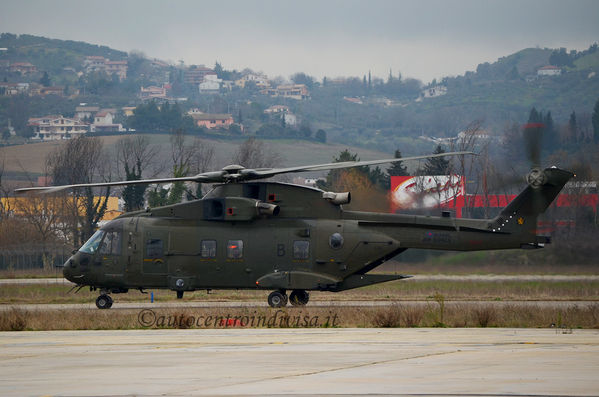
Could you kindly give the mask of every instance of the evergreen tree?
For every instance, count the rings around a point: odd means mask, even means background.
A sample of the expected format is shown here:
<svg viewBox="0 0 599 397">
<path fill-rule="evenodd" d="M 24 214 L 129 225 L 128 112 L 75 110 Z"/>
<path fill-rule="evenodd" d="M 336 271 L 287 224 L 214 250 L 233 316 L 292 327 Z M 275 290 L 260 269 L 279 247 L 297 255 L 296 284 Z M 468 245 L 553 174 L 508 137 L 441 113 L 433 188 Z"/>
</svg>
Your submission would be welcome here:
<svg viewBox="0 0 599 397">
<path fill-rule="evenodd" d="M 599 99 L 598 99 L 595 104 L 592 116 L 593 136 L 594 141 L 595 143 L 599 143 Z"/>
<path fill-rule="evenodd" d="M 327 136 L 325 131 L 321 129 L 320 129 L 316 132 L 315 137 L 315 139 L 320 142 L 325 143 L 326 143 L 327 139 Z"/>
<path fill-rule="evenodd" d="M 147 186 L 144 184 L 140 184 L 136 185 L 129 185 L 124 188 L 122 196 L 125 202 L 125 212 L 129 212 L 142 209 L 144 204 L 144 196 Z M 126 181 L 141 180 L 142 171 L 139 158 L 131 170 L 126 162 L 125 165 Z"/>
<path fill-rule="evenodd" d="M 575 111 L 573 111 L 570 116 L 568 126 L 570 136 L 570 140 L 573 144 L 577 143 L 578 139 L 578 130 Z"/>
<path fill-rule="evenodd" d="M 530 112 L 529 115 L 528 123 L 538 123 L 542 121 L 540 116 L 535 107 L 533 107 Z"/>
<path fill-rule="evenodd" d="M 424 167 L 424 171 L 425 175 L 446 175 L 449 170 L 449 161 L 443 157 L 436 157 L 427 159 Z M 446 152 L 441 145 L 437 145 L 433 153 L 434 154 L 441 154 Z"/>
<path fill-rule="evenodd" d="M 39 82 L 39 83 L 45 87 L 49 87 L 51 84 L 51 82 L 49 76 L 47 72 L 44 72 L 43 76 L 42 77 Z"/>
<path fill-rule="evenodd" d="M 388 175 L 391 176 L 408 176 L 409 174 L 406 166 L 400 161 L 393 163 L 392 164 L 387 170 Z M 402 158 L 402 155 L 400 150 L 396 150 L 394 156 L 394 158 Z"/>
<path fill-rule="evenodd" d="M 551 152 L 557 149 L 559 145 L 558 135 L 552 118 L 551 111 L 548 111 L 544 118 L 544 138 L 546 142 L 546 146 Z"/>
</svg>

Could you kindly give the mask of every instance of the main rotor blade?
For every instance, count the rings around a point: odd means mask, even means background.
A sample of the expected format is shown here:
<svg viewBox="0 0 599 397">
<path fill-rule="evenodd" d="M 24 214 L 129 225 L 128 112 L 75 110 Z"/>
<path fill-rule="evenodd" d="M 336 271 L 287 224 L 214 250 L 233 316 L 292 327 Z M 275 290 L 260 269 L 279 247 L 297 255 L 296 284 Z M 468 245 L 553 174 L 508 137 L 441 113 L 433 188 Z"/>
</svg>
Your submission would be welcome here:
<svg viewBox="0 0 599 397">
<path fill-rule="evenodd" d="M 207 182 L 220 182 L 224 173 L 221 170 L 216 172 L 209 172 L 187 177 L 151 179 L 139 180 L 121 181 L 97 183 L 74 184 L 68 185 L 41 187 L 34 187 L 15 189 L 15 193 L 20 194 L 28 192 L 51 193 L 73 188 L 97 187 L 120 186 L 128 185 L 151 184 L 181 182 L 191 181 L 200 183 Z"/>
<path fill-rule="evenodd" d="M 537 168 L 541 167 L 541 149 L 543 137 L 543 132 L 544 124 L 540 123 L 529 123 L 524 126 L 523 133 L 525 144 L 526 155 L 530 163 L 531 168 Z"/>
<path fill-rule="evenodd" d="M 451 152 L 436 154 L 397 158 L 365 161 L 351 161 L 330 163 L 315 165 L 290 167 L 286 168 L 276 168 L 263 170 L 259 169 L 255 170 L 244 170 L 243 174 L 247 174 L 251 179 L 260 179 L 287 173 L 316 171 L 349 168 L 374 165 L 404 161 L 409 161 L 448 156 L 461 155 L 476 155 L 475 153 L 467 151 L 463 151 L 459 152 Z"/>
</svg>

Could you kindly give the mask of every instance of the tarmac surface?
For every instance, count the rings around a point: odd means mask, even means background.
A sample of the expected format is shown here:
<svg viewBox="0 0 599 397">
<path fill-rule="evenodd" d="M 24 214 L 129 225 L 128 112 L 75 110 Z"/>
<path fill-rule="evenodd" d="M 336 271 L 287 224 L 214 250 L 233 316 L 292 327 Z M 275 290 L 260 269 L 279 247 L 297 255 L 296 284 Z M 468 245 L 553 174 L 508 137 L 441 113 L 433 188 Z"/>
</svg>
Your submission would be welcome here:
<svg viewBox="0 0 599 397">
<path fill-rule="evenodd" d="M 599 330 L 575 330 L 571 332 L 552 329 L 249 329 L 11 332 L 0 333 L 0 396 L 50 395 L 281 395 L 376 395 L 461 396 L 580 396 L 599 395 Z"/>
<path fill-rule="evenodd" d="M 415 275 L 410 278 L 401 280 L 403 282 L 426 281 L 518 281 L 567 281 L 571 282 L 580 281 L 592 281 L 599 280 L 599 275 L 462 275 L 427 274 L 423 275 Z M 62 284 L 75 285 L 75 284 L 61 277 L 53 278 L 24 278 L 0 279 L 0 285 L 13 284 Z"/>
</svg>

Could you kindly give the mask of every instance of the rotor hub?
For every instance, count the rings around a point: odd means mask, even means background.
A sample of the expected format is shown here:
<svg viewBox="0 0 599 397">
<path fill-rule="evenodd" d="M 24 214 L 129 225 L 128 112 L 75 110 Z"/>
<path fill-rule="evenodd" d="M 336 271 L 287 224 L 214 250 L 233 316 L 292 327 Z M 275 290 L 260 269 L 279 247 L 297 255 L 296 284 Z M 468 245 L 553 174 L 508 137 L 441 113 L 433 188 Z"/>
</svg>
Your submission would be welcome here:
<svg viewBox="0 0 599 397">
<path fill-rule="evenodd" d="M 526 178 L 527 183 L 533 188 L 538 188 L 545 184 L 547 180 L 547 177 L 544 171 L 538 168 L 533 168 L 529 173 Z"/>
</svg>

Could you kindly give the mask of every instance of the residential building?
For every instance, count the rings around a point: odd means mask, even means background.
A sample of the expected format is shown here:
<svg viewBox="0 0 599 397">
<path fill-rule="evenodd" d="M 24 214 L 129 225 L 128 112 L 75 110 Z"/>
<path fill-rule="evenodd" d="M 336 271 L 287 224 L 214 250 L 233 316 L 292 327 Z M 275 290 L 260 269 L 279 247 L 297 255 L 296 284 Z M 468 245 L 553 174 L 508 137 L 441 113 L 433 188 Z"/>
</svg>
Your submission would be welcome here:
<svg viewBox="0 0 599 397">
<path fill-rule="evenodd" d="M 96 113 L 94 117 L 94 122 L 90 126 L 90 132 L 121 132 L 125 131 L 122 124 L 118 124 L 114 123 L 114 119 L 116 115 L 116 109 L 102 109 Z"/>
<path fill-rule="evenodd" d="M 88 132 L 88 125 L 76 119 L 65 118 L 61 115 L 51 115 L 39 118 L 30 118 L 27 125 L 33 127 L 35 136 L 31 139 L 50 140 L 68 139 L 74 136 L 82 135 Z"/>
<path fill-rule="evenodd" d="M 218 78 L 216 74 L 209 74 L 204 76 L 204 81 L 199 84 L 199 92 L 202 93 L 212 94 L 213 93 L 219 93 L 221 86 L 223 80 Z"/>
<path fill-rule="evenodd" d="M 356 97 L 345 97 L 344 95 L 343 99 L 348 102 L 361 105 L 363 104 L 363 102 L 360 98 Z"/>
<path fill-rule="evenodd" d="M 83 62 L 83 66 L 86 73 L 97 71 L 104 72 L 110 75 L 117 75 L 121 81 L 127 77 L 128 61 L 112 61 L 108 59 L 101 56 L 87 56 Z"/>
<path fill-rule="evenodd" d="M 553 76 L 560 75 L 562 71 L 559 67 L 551 65 L 546 66 L 542 67 L 541 68 L 537 70 L 537 75 L 540 76 Z"/>
<path fill-rule="evenodd" d="M 75 113 L 74 118 L 77 119 L 81 120 L 88 119 L 92 119 L 95 115 L 98 111 L 99 113 L 100 108 L 96 106 L 79 106 L 75 108 Z"/>
<path fill-rule="evenodd" d="M 309 92 L 307 88 L 304 84 L 292 84 L 290 85 L 280 85 L 275 88 L 270 88 L 262 90 L 261 89 L 261 93 L 275 97 L 281 97 L 294 99 L 299 100 L 306 99 L 310 97 Z"/>
<path fill-rule="evenodd" d="M 56 87 L 40 87 L 39 90 L 39 94 L 40 96 L 53 95 L 61 96 L 61 98 L 64 94 L 64 87 L 54 86 Z"/>
<path fill-rule="evenodd" d="M 197 126 L 202 127 L 209 129 L 213 129 L 220 128 L 228 129 L 234 122 L 233 118 L 231 114 L 217 114 L 195 113 L 190 114 Z"/>
<path fill-rule="evenodd" d="M 107 59 L 102 56 L 87 56 L 83 62 L 83 66 L 86 72 L 87 73 L 95 71 L 103 71 L 106 60 Z"/>
<path fill-rule="evenodd" d="M 167 91 L 165 86 L 160 87 L 154 86 L 145 87 L 141 86 L 139 96 L 142 100 L 163 99 L 167 99 Z"/>
<path fill-rule="evenodd" d="M 296 126 L 297 124 L 297 117 L 296 115 L 292 113 L 287 112 L 283 114 L 283 118 L 287 126 Z"/>
<path fill-rule="evenodd" d="M 37 72 L 37 68 L 32 64 L 28 62 L 18 62 L 16 63 L 11 63 L 9 67 L 9 71 L 12 72 L 17 72 L 22 74 L 23 75 L 35 73 Z"/>
<path fill-rule="evenodd" d="M 136 107 L 122 107 L 121 109 L 125 117 L 129 117 L 134 115 L 134 110 L 135 112 Z"/>
<path fill-rule="evenodd" d="M 290 110 L 288 106 L 282 105 L 274 105 L 264 110 L 265 115 L 266 114 L 274 114 L 278 113 L 289 112 Z"/>
<path fill-rule="evenodd" d="M 235 81 L 235 85 L 240 87 L 245 88 L 246 83 L 251 82 L 255 84 L 257 88 L 261 89 L 265 89 L 270 88 L 270 84 L 266 75 L 256 74 L 252 73 L 248 73 L 239 79 Z"/>
<path fill-rule="evenodd" d="M 436 86 L 430 87 L 425 89 L 421 92 L 421 96 L 424 98 L 430 98 L 442 96 L 447 94 L 447 87 L 445 86 L 438 85 Z"/>
<path fill-rule="evenodd" d="M 94 116 L 94 124 L 112 124 L 113 120 L 116 115 L 116 110 L 114 109 L 104 109 L 102 110 L 97 112 Z"/>
<path fill-rule="evenodd" d="M 117 75 L 119 78 L 119 80 L 123 80 L 127 77 L 128 63 L 127 61 L 111 61 L 107 60 L 105 63 L 105 71 L 110 75 Z"/>
<path fill-rule="evenodd" d="M 214 75 L 216 78 L 216 74 L 213 69 L 208 68 L 203 65 L 197 66 L 192 64 L 184 73 L 184 82 L 188 84 L 194 85 L 198 85 L 204 82 L 206 76 L 210 75 Z"/>
<path fill-rule="evenodd" d="M 29 83 L 10 83 L 0 82 L 0 95 L 9 96 L 21 94 L 28 92 L 30 87 Z"/>
</svg>

